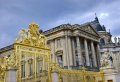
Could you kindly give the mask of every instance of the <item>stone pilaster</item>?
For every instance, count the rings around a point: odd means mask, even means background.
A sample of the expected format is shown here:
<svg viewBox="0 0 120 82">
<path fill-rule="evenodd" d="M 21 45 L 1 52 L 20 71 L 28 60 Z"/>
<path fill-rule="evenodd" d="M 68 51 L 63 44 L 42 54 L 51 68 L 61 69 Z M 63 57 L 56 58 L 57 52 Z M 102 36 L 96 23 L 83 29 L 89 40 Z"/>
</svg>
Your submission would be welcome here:
<svg viewBox="0 0 120 82">
<path fill-rule="evenodd" d="M 70 66 L 73 66 L 73 58 L 72 51 L 73 51 L 72 48 L 71 44 L 72 46 L 71 42 L 71 38 L 69 36 L 68 39 L 68 54 L 69 58 Z"/>
<path fill-rule="evenodd" d="M 66 38 L 64 37 L 63 36 L 62 41 L 63 53 L 63 66 L 67 66 L 67 60 L 66 47 Z"/>
<path fill-rule="evenodd" d="M 55 39 L 54 42 L 54 50 L 55 62 L 57 63 L 58 62 L 57 59 L 56 54 L 55 54 L 57 50 L 57 39 Z"/>
<path fill-rule="evenodd" d="M 90 66 L 89 56 L 88 49 L 87 41 L 88 40 L 84 39 L 85 50 L 86 60 L 86 65 L 89 66 Z"/>
<path fill-rule="evenodd" d="M 52 62 L 56 63 L 54 62 L 56 62 L 55 53 L 55 43 L 53 39 L 50 43 L 51 43 L 51 48 L 52 58 Z"/>
<path fill-rule="evenodd" d="M 69 55 L 68 50 L 68 36 L 65 36 L 65 42 L 66 50 L 65 48 L 66 52 L 67 63 L 68 69 L 70 65 L 69 59 L 69 57 L 68 53 Z"/>
</svg>

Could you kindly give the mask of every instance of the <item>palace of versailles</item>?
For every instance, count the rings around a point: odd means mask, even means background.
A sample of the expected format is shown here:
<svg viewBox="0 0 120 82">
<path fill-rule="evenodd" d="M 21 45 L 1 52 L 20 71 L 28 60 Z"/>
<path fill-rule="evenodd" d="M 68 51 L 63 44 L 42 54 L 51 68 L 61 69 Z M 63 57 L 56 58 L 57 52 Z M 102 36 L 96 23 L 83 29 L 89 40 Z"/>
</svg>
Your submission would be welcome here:
<svg viewBox="0 0 120 82">
<path fill-rule="evenodd" d="M 77 24 L 72 25 L 70 24 L 63 24 L 54 28 L 44 31 L 40 30 L 38 25 L 36 23 L 32 23 L 28 26 L 28 30 L 26 29 L 21 29 L 19 36 L 12 45 L 10 45 L 0 49 L 0 82 L 119 82 L 120 78 L 120 38 L 114 38 L 114 44 L 111 39 L 112 36 L 110 32 L 107 32 L 105 26 L 100 24 L 98 19 L 99 18 L 95 17 L 95 20 L 81 25 Z"/>
</svg>

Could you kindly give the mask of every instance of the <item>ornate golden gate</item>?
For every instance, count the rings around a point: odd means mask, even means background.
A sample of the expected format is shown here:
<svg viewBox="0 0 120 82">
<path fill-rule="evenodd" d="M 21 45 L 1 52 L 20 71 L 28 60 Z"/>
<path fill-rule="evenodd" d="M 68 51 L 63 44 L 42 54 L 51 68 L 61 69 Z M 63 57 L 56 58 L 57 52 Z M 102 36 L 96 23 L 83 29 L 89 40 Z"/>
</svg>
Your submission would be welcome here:
<svg viewBox="0 0 120 82">
<path fill-rule="evenodd" d="M 45 36 L 39 33 L 39 26 L 37 24 L 33 23 L 29 25 L 29 29 L 27 30 L 22 29 L 20 32 L 20 36 L 16 41 L 14 45 L 15 51 L 17 62 L 18 71 L 17 72 L 17 81 L 20 82 L 48 82 L 49 78 L 48 77 L 48 68 L 51 60 L 50 55 L 50 49 L 47 47 L 46 40 Z"/>
<path fill-rule="evenodd" d="M 22 29 L 20 32 L 20 37 L 16 39 L 12 53 L 9 58 L 4 58 L 2 59 L 6 61 L 3 61 L 3 65 L 4 66 L 0 65 L 0 81 L 4 82 L 5 76 L 5 67 L 12 67 L 17 68 L 17 82 L 100 82 L 104 82 L 104 76 L 103 72 L 97 72 L 85 71 L 84 67 L 82 70 L 74 70 L 62 69 L 58 64 L 54 63 L 51 62 L 51 54 L 50 50 L 47 46 L 46 37 L 43 35 L 39 33 L 39 27 L 37 24 L 33 23 L 29 25 L 29 29 L 28 30 Z M 58 76 L 58 81 L 54 81 L 53 74 L 55 72 L 56 72 L 56 76 Z M 0 62 L 1 64 L 1 60 Z"/>
<path fill-rule="evenodd" d="M 49 56 L 50 52 L 49 49 L 33 48 L 34 47 L 25 46 L 17 44 L 15 44 L 15 48 L 17 49 L 15 49 L 17 57 L 17 65 L 18 69 L 17 74 L 17 78 L 18 82 L 38 82 L 36 81 L 44 82 L 48 82 L 46 81 L 50 78 L 46 77 L 48 76 L 48 71 L 46 70 L 48 70 L 50 59 L 49 61 L 50 57 L 50 54 Z"/>
<path fill-rule="evenodd" d="M 0 67 L 0 82 L 4 82 L 5 78 L 5 70 L 6 70 L 4 66 L 1 64 Z M 1 63 L 1 62 L 0 61 L 0 63 Z"/>
<path fill-rule="evenodd" d="M 46 37 L 43 35 L 39 33 L 39 26 L 37 24 L 33 23 L 29 25 L 29 29 L 28 30 L 22 29 L 20 32 L 20 36 L 18 37 L 13 45 L 13 49 L 11 49 L 11 53 L 10 54 L 5 56 L 2 59 L 0 56 L 0 82 L 7 82 L 5 81 L 6 77 L 6 69 L 9 68 L 13 68 L 17 69 L 17 82 L 50 82 L 50 77 L 49 66 L 51 62 L 51 56 L 50 58 L 51 53 L 49 48 L 47 46 Z"/>
<path fill-rule="evenodd" d="M 58 82 L 104 82 L 105 80 L 104 79 L 104 75 L 103 71 L 98 72 L 90 71 L 86 71 L 84 67 L 80 70 L 72 70 L 68 69 L 70 70 L 66 69 L 62 69 L 58 64 L 54 63 L 55 64 L 51 64 L 51 73 L 54 72 L 56 72 L 57 70 L 58 76 Z"/>
</svg>

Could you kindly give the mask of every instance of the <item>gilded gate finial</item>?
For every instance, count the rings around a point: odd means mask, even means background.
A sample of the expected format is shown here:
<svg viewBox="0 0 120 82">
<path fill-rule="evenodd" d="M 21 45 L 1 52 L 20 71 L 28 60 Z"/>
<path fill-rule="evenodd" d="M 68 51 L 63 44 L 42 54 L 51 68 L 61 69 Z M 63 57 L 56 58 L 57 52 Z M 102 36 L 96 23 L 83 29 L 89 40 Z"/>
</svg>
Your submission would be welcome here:
<svg viewBox="0 0 120 82">
<path fill-rule="evenodd" d="M 22 29 L 19 34 L 20 35 L 19 38 L 16 39 L 15 43 L 18 43 L 26 45 L 34 46 L 43 48 L 47 48 L 46 41 L 46 37 L 43 35 L 39 33 L 39 25 L 34 22 L 31 23 L 31 25 L 30 23 L 28 28 L 30 28 L 28 30 Z"/>
</svg>

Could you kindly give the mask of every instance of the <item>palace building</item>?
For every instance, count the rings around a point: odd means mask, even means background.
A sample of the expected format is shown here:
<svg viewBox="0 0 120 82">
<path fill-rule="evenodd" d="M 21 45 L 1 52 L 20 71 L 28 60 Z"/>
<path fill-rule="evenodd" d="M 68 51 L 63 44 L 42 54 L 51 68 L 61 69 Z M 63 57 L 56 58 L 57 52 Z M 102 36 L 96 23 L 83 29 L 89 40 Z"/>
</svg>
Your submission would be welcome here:
<svg viewBox="0 0 120 82">
<path fill-rule="evenodd" d="M 98 49 L 99 43 L 99 39 L 100 37 L 96 30 L 89 24 L 77 25 L 79 24 L 72 25 L 68 24 L 64 24 L 59 26 L 46 31 L 44 33 L 47 38 L 48 45 L 49 45 L 52 52 L 52 61 L 60 64 L 61 67 L 68 68 L 73 68 L 73 69 L 78 67 L 78 68 L 82 66 L 89 67 L 99 67 L 99 54 L 98 50 L 100 49 Z"/>
<path fill-rule="evenodd" d="M 104 82 L 104 76 L 103 72 L 100 71 L 101 64 L 102 50 L 106 44 L 111 42 L 111 33 L 106 31 L 106 30 L 105 26 L 100 25 L 98 18 L 96 17 L 94 21 L 89 22 L 80 25 L 78 24 L 70 25 L 72 24 L 63 24 L 43 32 L 40 30 L 39 32 L 39 27 L 37 24 L 33 23 L 29 25 L 28 30 L 24 29 L 23 28 L 20 32 L 20 37 L 16 39 L 15 43 L 11 45 L 0 49 L 0 60 L 1 66 L 0 64 L 1 69 L 0 78 L 1 80 L 5 79 L 5 75 L 7 77 L 11 77 L 8 73 L 12 73 L 14 79 L 17 78 L 16 82 L 68 82 L 66 81 L 73 82 Z M 5 69 L 9 70 L 14 68 L 17 68 L 16 73 L 12 71 L 13 72 L 9 71 L 7 73 L 6 75 Z M 10 81 L 10 78 L 7 78 L 5 82 L 12 82 L 12 80 Z"/>
</svg>

